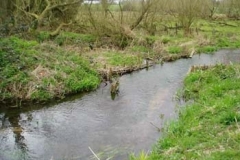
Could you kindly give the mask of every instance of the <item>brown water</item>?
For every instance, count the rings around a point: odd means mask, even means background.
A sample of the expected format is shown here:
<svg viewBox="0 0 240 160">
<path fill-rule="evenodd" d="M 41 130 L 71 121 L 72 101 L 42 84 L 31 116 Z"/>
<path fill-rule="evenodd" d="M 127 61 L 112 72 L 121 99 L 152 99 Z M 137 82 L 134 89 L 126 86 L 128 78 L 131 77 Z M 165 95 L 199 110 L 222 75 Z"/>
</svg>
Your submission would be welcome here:
<svg viewBox="0 0 240 160">
<path fill-rule="evenodd" d="M 101 87 L 96 91 L 83 95 L 76 96 L 64 102 L 42 106 L 32 105 L 26 109 L 26 107 L 21 109 L 0 109 L 0 160 L 57 160 L 61 159 L 72 160 L 70 159 L 83 160 L 94 159 L 89 147 L 103 160 L 111 156 L 115 160 L 127 159 L 127 155 L 132 152 L 138 153 L 142 150 L 148 151 L 161 135 L 155 126 L 161 128 L 166 121 L 177 117 L 176 106 L 176 102 L 172 99 L 177 90 L 182 86 L 182 82 L 190 66 L 194 65 L 203 64 L 229 63 L 229 61 L 236 62 L 240 62 L 240 50 L 231 51 L 227 50 L 222 50 L 213 55 L 196 55 L 191 59 L 184 59 L 171 63 L 166 63 L 162 66 L 158 64 L 154 67 L 127 75 L 120 77 L 120 93 L 114 101 L 111 99 L 109 85 L 105 87 Z"/>
</svg>

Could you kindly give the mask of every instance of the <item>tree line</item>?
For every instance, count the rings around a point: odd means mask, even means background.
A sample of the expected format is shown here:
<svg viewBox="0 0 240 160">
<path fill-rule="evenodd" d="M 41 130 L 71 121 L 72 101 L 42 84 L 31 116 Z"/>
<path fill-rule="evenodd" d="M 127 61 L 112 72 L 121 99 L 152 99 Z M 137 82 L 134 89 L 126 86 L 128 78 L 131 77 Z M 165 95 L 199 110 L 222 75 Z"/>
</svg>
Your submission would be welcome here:
<svg viewBox="0 0 240 160">
<path fill-rule="evenodd" d="M 175 21 L 177 26 L 183 28 L 185 33 L 189 35 L 191 27 L 199 18 L 210 19 L 233 18 L 231 19 L 240 20 L 240 0 L 128 0 L 120 1 L 119 4 L 113 4 L 112 1 L 102 0 L 100 4 L 92 4 L 94 3 L 84 4 L 82 0 L 7 0 L 9 1 L 2 0 L 0 8 L 0 17 L 1 31 L 5 32 L 9 35 L 13 29 L 16 29 L 24 31 L 35 30 L 33 31 L 44 29 L 51 30 L 53 35 L 58 34 L 61 29 L 65 26 L 69 29 L 76 32 L 87 32 L 95 34 L 99 36 L 103 35 L 108 36 L 113 36 L 122 43 L 123 43 L 125 39 L 133 38 L 135 36 L 132 31 L 140 26 L 144 28 L 149 34 L 154 34 L 156 31 L 156 25 L 161 24 L 161 20 L 169 18 Z"/>
</svg>

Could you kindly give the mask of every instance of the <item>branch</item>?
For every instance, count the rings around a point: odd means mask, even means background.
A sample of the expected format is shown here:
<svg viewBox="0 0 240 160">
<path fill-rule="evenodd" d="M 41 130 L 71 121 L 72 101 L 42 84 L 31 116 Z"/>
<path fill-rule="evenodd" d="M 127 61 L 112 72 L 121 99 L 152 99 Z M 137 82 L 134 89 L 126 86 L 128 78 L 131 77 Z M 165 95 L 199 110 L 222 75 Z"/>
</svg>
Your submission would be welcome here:
<svg viewBox="0 0 240 160">
<path fill-rule="evenodd" d="M 30 15 L 37 19 L 39 18 L 39 15 L 35 14 L 36 13 L 27 12 L 21 8 L 19 7 L 14 3 L 13 5 L 18 9 L 23 12 L 27 15 Z"/>
<path fill-rule="evenodd" d="M 72 24 L 72 22 L 68 23 L 67 24 L 65 23 L 61 23 L 56 30 L 50 33 L 50 36 L 53 37 L 57 36 L 59 33 L 62 27 L 68 25 Z"/>
<path fill-rule="evenodd" d="M 123 9 L 121 3 L 119 1 L 119 5 L 118 3 L 120 10 L 120 23 L 123 24 Z"/>
<path fill-rule="evenodd" d="M 41 14 L 41 16 L 45 15 L 48 10 L 52 10 L 50 9 L 51 3 L 47 0 L 44 1 L 48 4 L 47 5 Z"/>
<path fill-rule="evenodd" d="M 148 12 L 150 7 L 151 7 L 151 3 L 148 1 L 146 5 L 148 6 L 144 6 L 144 1 L 142 1 L 143 5 L 142 3 L 143 7 L 143 10 L 141 14 L 137 19 L 130 27 L 131 31 L 132 30 L 138 26 L 144 18 L 146 13 Z"/>
</svg>

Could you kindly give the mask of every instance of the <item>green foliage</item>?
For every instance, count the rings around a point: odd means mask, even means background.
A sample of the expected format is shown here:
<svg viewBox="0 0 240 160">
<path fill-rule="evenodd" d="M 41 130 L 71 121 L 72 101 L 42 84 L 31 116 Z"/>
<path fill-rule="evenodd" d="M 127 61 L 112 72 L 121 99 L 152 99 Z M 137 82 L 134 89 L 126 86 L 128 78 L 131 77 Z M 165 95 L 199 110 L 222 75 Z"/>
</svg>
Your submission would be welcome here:
<svg viewBox="0 0 240 160">
<path fill-rule="evenodd" d="M 174 54 L 178 54 L 182 52 L 183 50 L 181 47 L 177 46 L 169 46 L 167 50 L 169 52 L 167 53 Z"/>
</svg>

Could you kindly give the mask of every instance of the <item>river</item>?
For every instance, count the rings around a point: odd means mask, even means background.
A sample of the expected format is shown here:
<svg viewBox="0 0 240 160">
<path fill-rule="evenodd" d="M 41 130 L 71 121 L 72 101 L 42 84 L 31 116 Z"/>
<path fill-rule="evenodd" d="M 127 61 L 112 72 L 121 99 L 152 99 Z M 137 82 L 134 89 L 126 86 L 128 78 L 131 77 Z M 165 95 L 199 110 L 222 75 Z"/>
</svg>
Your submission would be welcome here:
<svg viewBox="0 0 240 160">
<path fill-rule="evenodd" d="M 183 80 L 190 66 L 195 65 L 212 65 L 218 63 L 240 62 L 240 50 L 222 50 L 212 54 L 207 54 L 195 55 L 190 59 L 183 59 L 170 63 L 166 63 L 152 67 L 147 70 L 142 70 L 120 77 L 120 94 L 112 101 L 110 93 L 110 85 L 106 86 L 102 85 L 95 91 L 82 95 L 77 95 L 70 97 L 64 101 L 53 104 L 41 105 L 34 104 L 27 107 L 17 108 L 10 108 L 0 107 L 0 160 L 83 160 L 94 159 L 93 153 L 89 150 L 92 149 L 98 156 L 102 160 L 109 158 L 116 160 L 120 160 L 127 159 L 129 153 L 133 152 L 138 153 L 142 150 L 148 152 L 161 136 L 161 132 L 157 128 L 162 128 L 168 121 L 177 118 L 177 103 L 174 99 L 177 90 L 181 88 Z"/>
</svg>

